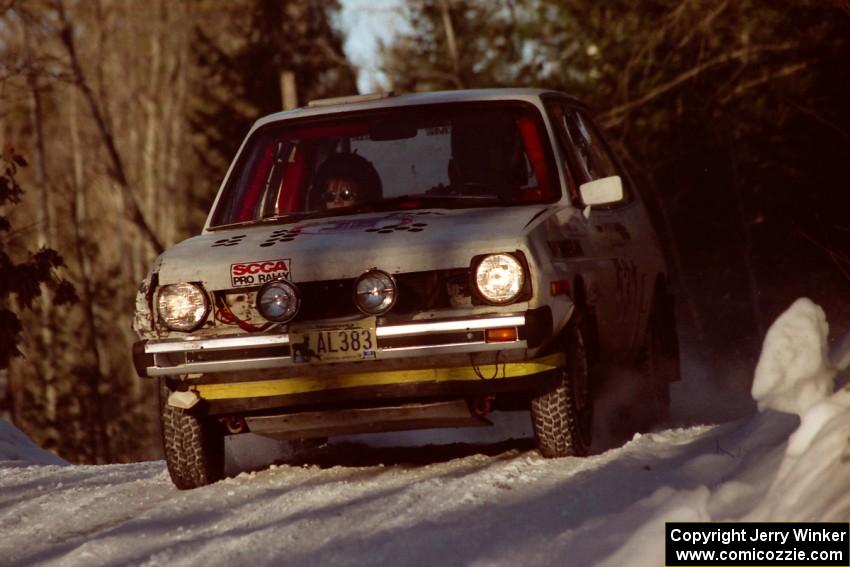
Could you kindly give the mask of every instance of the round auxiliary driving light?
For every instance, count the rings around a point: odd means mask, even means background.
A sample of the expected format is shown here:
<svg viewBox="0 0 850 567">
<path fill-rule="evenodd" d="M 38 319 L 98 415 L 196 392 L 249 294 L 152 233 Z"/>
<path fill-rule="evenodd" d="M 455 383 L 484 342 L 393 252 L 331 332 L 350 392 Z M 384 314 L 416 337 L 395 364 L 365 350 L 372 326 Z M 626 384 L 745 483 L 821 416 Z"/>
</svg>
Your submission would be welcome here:
<svg viewBox="0 0 850 567">
<path fill-rule="evenodd" d="M 275 280 L 265 284 L 257 293 L 256 302 L 258 311 L 265 319 L 275 322 L 284 323 L 293 319 L 297 313 L 300 306 L 300 298 L 297 288 L 291 283 L 285 280 Z"/>
<path fill-rule="evenodd" d="M 378 315 L 386 312 L 395 304 L 397 297 L 396 285 L 392 277 L 386 273 L 379 270 L 371 270 L 361 275 L 356 281 L 354 286 L 355 302 L 358 308 L 367 315 Z"/>
<path fill-rule="evenodd" d="M 486 300 L 495 304 L 506 304 L 516 299 L 523 290 L 525 275 L 522 265 L 514 256 L 507 254 L 495 254 L 483 258 L 478 264 L 475 270 L 475 282 L 480 295 Z"/>
<path fill-rule="evenodd" d="M 158 291 L 157 308 L 160 319 L 169 329 L 184 332 L 190 332 L 199 327 L 206 319 L 209 309 L 209 302 L 206 294 L 200 286 L 192 283 L 180 283 L 162 286 Z"/>
</svg>

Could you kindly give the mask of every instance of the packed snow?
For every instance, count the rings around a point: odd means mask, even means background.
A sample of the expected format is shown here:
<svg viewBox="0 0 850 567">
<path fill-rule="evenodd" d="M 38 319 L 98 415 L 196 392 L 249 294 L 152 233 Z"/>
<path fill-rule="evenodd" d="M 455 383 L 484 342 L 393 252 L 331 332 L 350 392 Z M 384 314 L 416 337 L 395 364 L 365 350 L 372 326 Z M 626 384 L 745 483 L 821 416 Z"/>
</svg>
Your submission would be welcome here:
<svg viewBox="0 0 850 567">
<path fill-rule="evenodd" d="M 4 467 L 11 464 L 28 465 L 34 465 L 67 464 L 64 460 L 52 453 L 44 450 L 35 445 L 27 436 L 8 421 L 0 420 L 0 462 Z"/>
<path fill-rule="evenodd" d="M 71 466 L 41 450 L 6 421 L 0 424 L 0 565 L 225 565 L 249 561 L 251 565 L 358 565 L 362 564 L 537 565 L 663 565 L 664 521 L 850 521 L 850 389 L 833 387 L 847 365 L 849 341 L 839 341 L 831 356 L 827 356 L 827 320 L 821 308 L 803 298 L 790 307 L 768 332 L 751 391 L 760 411 L 722 424 L 695 425 L 676 410 L 667 428 L 637 436 L 618 448 L 599 447 L 592 457 L 545 460 L 533 451 L 526 424 L 507 417 L 484 444 L 457 441 L 458 436 L 430 437 L 431 445 L 423 445 L 423 431 L 408 435 L 409 447 L 389 446 L 403 436 L 342 439 L 332 446 L 289 455 L 286 462 L 243 473 L 259 456 L 280 448 L 275 442 L 255 439 L 253 445 L 232 445 L 230 466 L 237 476 L 204 488 L 180 493 L 172 486 L 163 462 L 100 466 Z M 691 370 L 673 390 L 674 408 L 693 404 L 694 384 Z"/>
</svg>

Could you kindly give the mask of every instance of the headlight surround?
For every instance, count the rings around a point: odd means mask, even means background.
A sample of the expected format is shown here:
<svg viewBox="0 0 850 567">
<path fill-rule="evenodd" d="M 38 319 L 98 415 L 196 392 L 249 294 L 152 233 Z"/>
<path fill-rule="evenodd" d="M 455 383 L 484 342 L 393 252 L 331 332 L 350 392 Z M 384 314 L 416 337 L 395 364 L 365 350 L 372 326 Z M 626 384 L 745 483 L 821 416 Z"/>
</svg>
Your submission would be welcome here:
<svg viewBox="0 0 850 567">
<path fill-rule="evenodd" d="M 192 283 L 179 283 L 161 286 L 158 291 L 157 306 L 159 319 L 171 330 L 189 332 L 198 328 L 206 319 L 210 309 L 209 301 L 206 293 L 200 285 Z"/>
<path fill-rule="evenodd" d="M 257 310 L 267 320 L 279 323 L 285 323 L 292 320 L 296 315 L 300 307 L 300 295 L 295 285 L 288 281 L 280 279 L 268 282 L 257 292 L 256 301 Z"/>
<path fill-rule="evenodd" d="M 522 263 L 513 255 L 505 253 L 486 255 L 478 261 L 474 269 L 474 279 L 477 290 L 482 299 L 493 304 L 507 304 L 513 302 L 522 294 L 525 287 L 526 274 Z"/>
<path fill-rule="evenodd" d="M 362 313 L 369 315 L 379 315 L 387 312 L 394 306 L 397 299 L 397 287 L 393 278 L 389 274 L 376 269 L 365 272 L 354 283 L 354 294 L 355 304 Z"/>
</svg>

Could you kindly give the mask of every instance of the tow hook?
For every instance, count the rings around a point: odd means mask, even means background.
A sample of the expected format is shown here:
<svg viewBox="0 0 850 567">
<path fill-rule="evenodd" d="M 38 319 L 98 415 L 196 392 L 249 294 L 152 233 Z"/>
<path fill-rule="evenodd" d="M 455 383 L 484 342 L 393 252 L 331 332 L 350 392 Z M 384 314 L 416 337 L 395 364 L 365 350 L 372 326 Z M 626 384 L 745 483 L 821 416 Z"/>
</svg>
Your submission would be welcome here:
<svg viewBox="0 0 850 567">
<path fill-rule="evenodd" d="M 244 432 L 247 428 L 245 421 L 242 417 L 238 416 L 229 416 L 222 419 L 227 430 L 231 434 L 238 434 Z"/>
<path fill-rule="evenodd" d="M 482 417 L 488 414 L 492 411 L 492 404 L 496 397 L 487 395 L 489 396 L 481 396 L 473 399 L 471 405 L 472 413 L 477 416 Z"/>
</svg>

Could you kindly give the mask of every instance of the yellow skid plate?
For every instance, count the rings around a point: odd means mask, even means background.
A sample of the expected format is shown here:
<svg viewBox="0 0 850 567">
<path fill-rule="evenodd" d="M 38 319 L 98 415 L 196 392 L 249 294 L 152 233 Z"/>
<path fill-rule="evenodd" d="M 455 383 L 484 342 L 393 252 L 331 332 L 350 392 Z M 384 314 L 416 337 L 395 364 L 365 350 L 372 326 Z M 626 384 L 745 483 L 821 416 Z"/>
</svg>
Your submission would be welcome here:
<svg viewBox="0 0 850 567">
<path fill-rule="evenodd" d="M 536 374 L 562 367 L 566 361 L 562 352 L 529 361 L 462 367 L 425 369 L 342 374 L 329 377 L 296 377 L 282 379 L 220 384 L 207 384 L 197 385 L 193 388 L 202 398 L 210 400 L 276 396 L 355 387 L 416 383 L 458 381 L 478 381 L 490 379 L 503 379 L 518 378 Z"/>
</svg>

